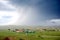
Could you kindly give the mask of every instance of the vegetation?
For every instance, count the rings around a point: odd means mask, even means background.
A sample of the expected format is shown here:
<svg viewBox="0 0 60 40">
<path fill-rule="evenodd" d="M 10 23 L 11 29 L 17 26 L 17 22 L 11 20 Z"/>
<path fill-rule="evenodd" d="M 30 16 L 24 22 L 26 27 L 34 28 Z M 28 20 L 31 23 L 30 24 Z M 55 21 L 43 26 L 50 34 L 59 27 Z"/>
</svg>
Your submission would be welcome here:
<svg viewBox="0 0 60 40">
<path fill-rule="evenodd" d="M 10 30 L 11 31 L 7 30 L 2 30 L 4 31 L 0 31 L 0 40 L 56 40 L 60 40 L 60 31 L 42 31 L 41 33 L 40 29 L 38 32 L 36 29 L 34 33 L 30 33 L 29 31 L 29 33 L 23 32 L 14 32 Z M 7 39 L 7 38 L 8 38 L 9 39 Z"/>
</svg>

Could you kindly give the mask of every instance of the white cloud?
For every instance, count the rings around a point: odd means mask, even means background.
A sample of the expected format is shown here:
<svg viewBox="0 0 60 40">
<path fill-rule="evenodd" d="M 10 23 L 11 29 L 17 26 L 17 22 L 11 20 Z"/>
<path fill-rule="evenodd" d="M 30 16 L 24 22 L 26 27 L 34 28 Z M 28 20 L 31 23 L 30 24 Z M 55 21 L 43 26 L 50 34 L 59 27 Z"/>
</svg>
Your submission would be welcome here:
<svg viewBox="0 0 60 40">
<path fill-rule="evenodd" d="M 6 0 L 0 0 L 1 1 L 8 1 Z"/>
<path fill-rule="evenodd" d="M 9 4 L 9 1 L 1 0 L 0 1 L 0 10 L 15 10 L 16 9 L 13 5 Z"/>
<path fill-rule="evenodd" d="M 50 22 L 53 22 L 60 23 L 60 19 L 54 19 L 50 20 Z"/>
<path fill-rule="evenodd" d="M 14 6 L 8 3 L 8 1 L 4 0 L 0 0 L 0 25 L 11 25 L 17 22 L 17 21 L 19 17 L 20 16 L 16 10 L 17 10 Z M 14 10 L 12 11 L 7 11 L 9 10 Z M 11 19 L 10 17 L 11 15 Z M 7 10 L 6 11 L 6 9 L 7 9 Z M 7 17 L 8 17 L 8 18 L 7 19 Z"/>
<path fill-rule="evenodd" d="M 19 17 L 19 14 L 15 11 L 8 11 L 10 12 L 4 11 L 0 11 L 1 15 L 0 13 L 0 25 L 10 25 L 16 23 Z M 8 18 L 7 19 L 7 17 L 8 17 Z"/>
<path fill-rule="evenodd" d="M 60 19 L 52 19 L 47 21 L 47 25 L 60 25 Z"/>
</svg>

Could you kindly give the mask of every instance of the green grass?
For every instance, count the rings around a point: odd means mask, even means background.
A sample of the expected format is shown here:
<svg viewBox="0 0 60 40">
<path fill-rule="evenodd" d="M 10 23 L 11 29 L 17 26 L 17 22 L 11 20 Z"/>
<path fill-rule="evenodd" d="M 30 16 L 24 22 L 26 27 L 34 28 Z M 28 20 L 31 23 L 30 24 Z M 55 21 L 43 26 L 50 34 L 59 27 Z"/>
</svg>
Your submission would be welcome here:
<svg viewBox="0 0 60 40">
<path fill-rule="evenodd" d="M 16 33 L 17 32 L 7 31 L 7 30 L 0 31 L 0 40 L 3 40 L 5 37 L 15 37 L 16 39 L 15 40 L 19 40 L 20 38 L 25 40 L 60 40 L 60 31 L 50 31 L 48 32 L 48 31 L 43 31 L 43 32 L 37 31 L 35 33 L 29 33 L 26 35 L 26 33 L 22 32 L 21 33 Z M 49 36 L 58 36 L 58 37 L 49 37 Z M 45 36 L 48 36 L 48 37 L 45 37 Z M 44 36 L 44 37 L 43 36 Z"/>
</svg>

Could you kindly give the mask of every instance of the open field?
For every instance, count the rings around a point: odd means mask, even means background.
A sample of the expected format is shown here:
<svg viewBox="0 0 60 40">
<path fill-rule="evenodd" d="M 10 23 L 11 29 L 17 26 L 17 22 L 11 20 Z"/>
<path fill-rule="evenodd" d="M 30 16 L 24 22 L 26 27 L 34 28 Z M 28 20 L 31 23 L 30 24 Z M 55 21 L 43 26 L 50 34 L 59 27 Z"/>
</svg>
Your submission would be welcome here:
<svg viewBox="0 0 60 40">
<path fill-rule="evenodd" d="M 12 40 L 60 40 L 60 31 L 42 31 L 44 32 L 39 31 L 35 31 L 35 33 L 27 33 L 27 34 L 23 32 L 19 32 L 19 33 L 11 31 L 5 30 L 1 31 L 0 32 L 0 40 L 4 40 L 5 37 L 8 37 Z"/>
</svg>

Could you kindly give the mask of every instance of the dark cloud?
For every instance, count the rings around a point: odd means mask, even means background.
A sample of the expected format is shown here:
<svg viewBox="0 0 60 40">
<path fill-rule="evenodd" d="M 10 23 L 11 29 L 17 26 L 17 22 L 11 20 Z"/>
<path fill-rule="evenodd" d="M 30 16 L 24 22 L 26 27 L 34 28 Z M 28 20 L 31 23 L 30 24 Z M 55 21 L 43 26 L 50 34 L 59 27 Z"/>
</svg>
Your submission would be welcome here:
<svg viewBox="0 0 60 40">
<path fill-rule="evenodd" d="M 35 11 L 34 13 L 32 13 L 32 14 L 30 13 L 31 15 L 28 14 L 28 17 L 30 16 L 30 18 L 27 18 L 31 20 L 28 20 L 28 22 L 30 22 L 31 25 L 33 21 L 33 25 L 34 23 L 40 23 L 42 19 L 43 20 L 42 23 L 44 20 L 50 20 L 50 19 L 60 19 L 60 4 L 59 4 L 59 0 L 11 0 L 9 1 L 10 3 L 15 6 L 20 7 L 21 5 L 22 7 L 26 7 L 27 10 L 30 10 L 28 8 L 32 6 L 33 8 L 36 8 L 34 10 L 31 11 Z M 35 13 L 36 12 L 36 14 Z M 33 16 L 35 16 L 33 17 Z M 27 6 L 27 7 L 26 6 Z M 37 12 L 36 11 L 37 11 Z M 32 15 L 33 14 L 33 15 Z M 34 18 L 35 18 L 35 19 Z M 34 19 L 34 20 L 33 19 Z"/>
<path fill-rule="evenodd" d="M 38 4 L 38 3 L 42 3 L 44 1 L 42 0 L 10 0 L 11 3 L 15 5 L 22 6 L 20 5 L 27 6 L 34 6 Z"/>
<path fill-rule="evenodd" d="M 37 8 L 38 8 L 39 12 L 41 10 L 47 13 L 51 12 L 55 12 L 54 13 L 60 12 L 60 6 L 59 8 L 60 3 L 59 5 L 59 0 L 10 0 L 10 3 L 16 6 L 33 6 Z M 44 15 L 45 15 L 45 14 L 44 13 Z"/>
</svg>

